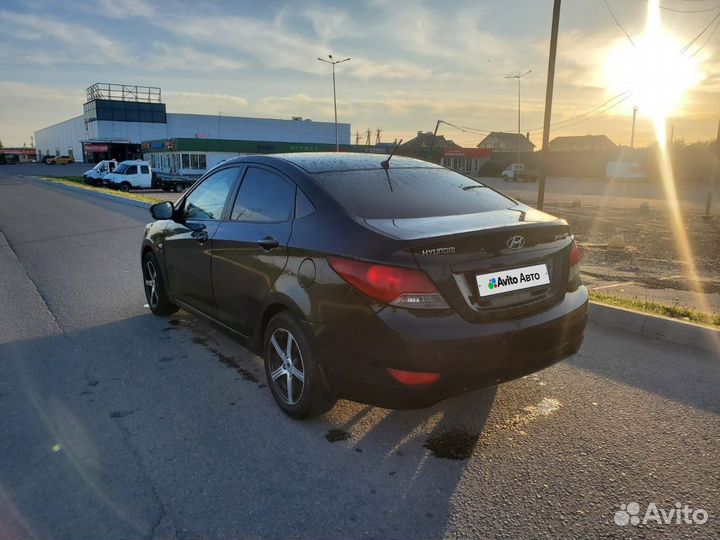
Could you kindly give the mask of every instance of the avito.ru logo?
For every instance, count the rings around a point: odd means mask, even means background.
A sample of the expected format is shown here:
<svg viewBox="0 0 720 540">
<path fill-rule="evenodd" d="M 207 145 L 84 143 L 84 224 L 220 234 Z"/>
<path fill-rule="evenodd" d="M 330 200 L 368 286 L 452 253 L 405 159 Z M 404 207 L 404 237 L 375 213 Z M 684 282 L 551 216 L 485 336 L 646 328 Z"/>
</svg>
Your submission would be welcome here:
<svg viewBox="0 0 720 540">
<path fill-rule="evenodd" d="M 709 518 L 708 512 L 703 509 L 692 509 L 687 504 L 683 505 L 679 502 L 675 503 L 675 506 L 668 509 L 659 508 L 655 503 L 650 503 L 643 515 L 639 504 L 634 502 L 620 505 L 620 510 L 614 513 L 614 521 L 618 526 L 635 525 L 651 523 L 670 525 L 690 524 L 701 525 L 706 523 Z"/>
</svg>

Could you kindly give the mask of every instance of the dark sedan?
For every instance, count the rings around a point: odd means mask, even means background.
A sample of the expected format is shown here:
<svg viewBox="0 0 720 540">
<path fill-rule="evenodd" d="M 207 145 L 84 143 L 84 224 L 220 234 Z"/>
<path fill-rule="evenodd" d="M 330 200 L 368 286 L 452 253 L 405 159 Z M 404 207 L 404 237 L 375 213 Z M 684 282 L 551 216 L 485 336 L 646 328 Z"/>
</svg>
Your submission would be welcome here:
<svg viewBox="0 0 720 540">
<path fill-rule="evenodd" d="M 357 154 L 305 153 L 239 157 L 208 171 L 174 206 L 166 201 L 150 208 L 155 221 L 147 226 L 142 246 L 142 267 L 149 306 L 156 315 L 169 315 L 181 307 L 222 325 L 263 356 L 268 382 L 277 403 L 288 415 L 298 418 L 328 410 L 339 397 L 392 408 L 423 407 L 468 390 L 496 384 L 539 370 L 575 353 L 581 345 L 587 317 L 587 291 L 580 283 L 579 252 L 566 222 L 517 202 L 468 177 L 430 163 L 407 158 Z"/>
</svg>

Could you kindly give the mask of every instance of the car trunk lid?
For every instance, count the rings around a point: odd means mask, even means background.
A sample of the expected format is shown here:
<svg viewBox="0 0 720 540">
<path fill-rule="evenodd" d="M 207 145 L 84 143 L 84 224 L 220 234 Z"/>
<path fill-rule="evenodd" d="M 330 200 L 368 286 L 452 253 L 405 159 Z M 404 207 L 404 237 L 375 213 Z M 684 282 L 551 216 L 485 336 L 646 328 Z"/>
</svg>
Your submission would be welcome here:
<svg viewBox="0 0 720 540">
<path fill-rule="evenodd" d="M 382 233 L 406 242 L 419 267 L 429 275 L 451 307 L 467 320 L 478 321 L 507 319 L 526 315 L 552 305 L 561 299 L 566 289 L 569 255 L 572 239 L 566 221 L 522 205 L 518 205 L 510 208 L 466 215 L 386 220 L 365 220 L 369 226 Z M 485 287 L 488 283 L 478 284 L 477 276 L 498 272 L 502 276 L 505 271 L 545 264 L 550 283 L 538 285 L 532 284 L 526 288 L 493 295 L 481 295 L 480 287 Z"/>
</svg>

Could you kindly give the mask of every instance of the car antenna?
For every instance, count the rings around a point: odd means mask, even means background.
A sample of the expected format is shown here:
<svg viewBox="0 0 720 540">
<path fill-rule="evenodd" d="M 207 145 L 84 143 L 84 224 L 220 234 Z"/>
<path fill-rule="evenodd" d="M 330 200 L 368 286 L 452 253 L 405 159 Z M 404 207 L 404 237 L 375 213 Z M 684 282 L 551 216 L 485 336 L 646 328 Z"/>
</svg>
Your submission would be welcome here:
<svg viewBox="0 0 720 540">
<path fill-rule="evenodd" d="M 389 164 L 390 160 L 394 155 L 397 150 L 401 144 L 403 140 L 404 139 L 400 139 L 386 160 L 383 160 L 381 163 L 382 168 L 386 170 L 386 172 L 389 168 Z"/>
</svg>

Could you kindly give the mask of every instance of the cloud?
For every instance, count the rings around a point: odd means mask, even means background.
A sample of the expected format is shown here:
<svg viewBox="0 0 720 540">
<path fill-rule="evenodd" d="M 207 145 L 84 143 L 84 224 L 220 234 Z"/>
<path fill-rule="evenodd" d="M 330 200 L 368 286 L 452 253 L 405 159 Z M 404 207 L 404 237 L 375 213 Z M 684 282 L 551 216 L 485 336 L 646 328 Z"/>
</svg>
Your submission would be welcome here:
<svg viewBox="0 0 720 540">
<path fill-rule="evenodd" d="M 115 41 L 83 24 L 66 23 L 52 16 L 40 16 L 29 14 L 23 14 L 7 11 L 0 11 L 0 18 L 6 38 L 12 38 L 26 44 L 13 43 L 14 57 L 9 57 L 7 52 L 1 53 L 4 58 L 22 59 L 44 64 L 53 64 L 61 62 L 67 62 L 93 64 L 126 63 L 130 55 L 128 48 L 124 43 Z"/>
<path fill-rule="evenodd" d="M 0 102 L 0 138 L 5 146 L 20 146 L 25 142 L 30 143 L 30 138 L 35 130 L 57 123 L 82 114 L 81 104 L 84 100 L 84 90 L 65 91 L 56 87 L 36 85 L 15 81 L 0 81 L 0 94 L 2 98 Z"/>
<path fill-rule="evenodd" d="M 162 93 L 167 106 L 168 112 L 173 113 L 216 114 L 221 111 L 226 115 L 245 115 L 248 113 L 242 109 L 247 109 L 249 103 L 247 99 L 242 97 L 225 94 L 194 92 L 174 91 L 166 91 Z"/>
<path fill-rule="evenodd" d="M 154 42 L 153 47 L 153 53 L 146 55 L 143 61 L 143 68 L 155 71 L 181 71 L 200 72 L 204 73 L 222 71 L 238 71 L 247 67 L 247 62 L 200 51 L 196 48 L 188 46 L 173 46 L 163 42 Z"/>
</svg>

